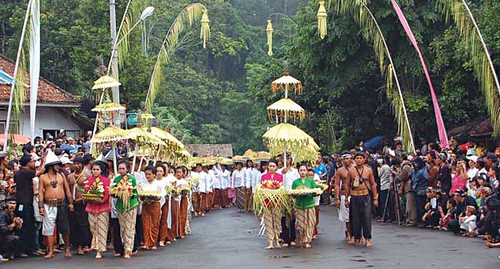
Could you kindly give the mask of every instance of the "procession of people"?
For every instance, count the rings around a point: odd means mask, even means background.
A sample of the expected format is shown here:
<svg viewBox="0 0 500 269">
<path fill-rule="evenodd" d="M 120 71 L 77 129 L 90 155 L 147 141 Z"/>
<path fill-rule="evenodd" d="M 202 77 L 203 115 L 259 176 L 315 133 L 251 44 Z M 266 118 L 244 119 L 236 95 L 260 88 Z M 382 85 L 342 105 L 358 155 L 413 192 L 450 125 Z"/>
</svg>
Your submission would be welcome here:
<svg viewBox="0 0 500 269">
<path fill-rule="evenodd" d="M 467 236 L 482 237 L 489 248 L 498 246 L 497 202 L 500 189 L 498 178 L 498 157 L 500 151 L 479 155 L 471 148 L 462 153 L 458 148 L 453 153 L 463 157 L 451 160 L 452 155 L 429 148 L 426 154 L 371 154 L 359 148 L 333 156 L 319 154 L 317 162 L 297 162 L 289 155 L 257 157 L 236 156 L 231 159 L 215 157 L 195 157 L 188 166 L 143 159 L 134 163 L 133 158 L 117 158 L 116 176 L 111 148 L 106 149 L 97 159 L 84 152 L 83 146 L 73 153 L 45 143 L 25 145 L 19 158 L 5 164 L 1 161 L 1 201 L 5 206 L 0 215 L 0 251 L 4 261 L 17 257 L 40 256 L 49 259 L 62 250 L 65 257 L 93 252 L 97 260 L 106 257 L 105 251 L 112 249 L 115 257 L 131 258 L 140 251 L 155 250 L 180 242 L 191 233 L 191 222 L 215 210 L 237 206 L 241 213 L 254 212 L 262 222 L 261 235 L 265 234 L 268 242 L 266 249 L 293 247 L 311 248 L 318 237 L 319 203 L 338 206 L 338 219 L 342 222 L 346 241 L 351 245 L 372 247 L 372 220 L 391 222 L 412 226 L 438 228 Z M 11 156 L 1 155 L 2 161 L 9 160 Z"/>
</svg>

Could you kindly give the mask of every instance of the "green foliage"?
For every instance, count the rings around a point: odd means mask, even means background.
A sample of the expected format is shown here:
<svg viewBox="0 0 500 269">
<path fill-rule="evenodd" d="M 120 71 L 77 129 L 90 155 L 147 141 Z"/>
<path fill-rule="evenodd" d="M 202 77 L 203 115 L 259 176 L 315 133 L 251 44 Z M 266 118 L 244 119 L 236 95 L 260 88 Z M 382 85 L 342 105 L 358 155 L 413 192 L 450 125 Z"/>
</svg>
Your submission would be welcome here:
<svg viewBox="0 0 500 269">
<path fill-rule="evenodd" d="M 270 90 L 270 83 L 288 69 L 292 75 L 303 82 L 304 88 L 303 94 L 290 96 L 307 111 L 307 119 L 298 125 L 315 138 L 325 151 L 339 150 L 355 146 L 361 141 L 376 135 L 394 135 L 398 130 L 391 103 L 386 94 L 386 78 L 380 72 L 380 60 L 374 52 L 373 42 L 364 38 L 362 30 L 353 14 L 341 15 L 334 10 L 340 0 L 331 0 L 328 10 L 328 34 L 324 40 L 320 39 L 317 30 L 317 1 L 295 0 L 200 0 L 208 8 L 212 36 L 203 50 L 196 22 L 192 28 L 182 32 L 169 61 L 163 67 L 152 109 L 162 127 L 168 126 L 173 134 L 186 143 L 233 143 L 236 153 L 241 154 L 248 148 L 263 150 L 261 135 L 273 124 L 267 119 L 265 107 L 282 97 Z M 96 94 L 89 89 L 98 76 L 95 71 L 99 64 L 107 65 L 110 56 L 109 7 L 106 1 L 78 0 L 41 1 L 42 57 L 41 75 L 67 90 L 83 97 L 94 99 Z M 452 20 L 447 23 L 443 14 L 435 9 L 436 0 L 409 1 L 399 1 L 417 38 L 429 66 L 447 129 L 488 117 L 486 101 L 474 68 L 477 59 L 469 57 L 466 44 Z M 437 135 L 429 91 L 418 58 L 388 0 L 368 2 L 387 41 L 401 85 L 414 137 L 425 137 L 431 142 Z M 137 1 L 155 6 L 154 15 L 138 27 L 146 28 L 147 50 L 142 45 L 145 41 L 140 31 L 133 31 L 128 38 L 127 55 L 122 56 L 120 69 L 121 99 L 129 111 L 144 109 L 148 86 L 157 56 L 167 31 L 179 12 L 194 1 L 180 0 Z M 472 8 L 497 68 L 499 68 L 500 39 L 498 15 L 500 2 L 494 0 L 474 1 Z M 15 59 L 26 3 L 13 0 L 14 4 L 0 5 L 0 20 L 5 22 L 6 39 L 0 39 L 1 52 Z M 288 14 L 296 24 L 273 17 L 274 39 L 274 57 L 267 57 L 265 25 L 269 14 L 278 12 Z M 118 1 L 117 12 L 119 22 L 127 1 Z"/>
</svg>

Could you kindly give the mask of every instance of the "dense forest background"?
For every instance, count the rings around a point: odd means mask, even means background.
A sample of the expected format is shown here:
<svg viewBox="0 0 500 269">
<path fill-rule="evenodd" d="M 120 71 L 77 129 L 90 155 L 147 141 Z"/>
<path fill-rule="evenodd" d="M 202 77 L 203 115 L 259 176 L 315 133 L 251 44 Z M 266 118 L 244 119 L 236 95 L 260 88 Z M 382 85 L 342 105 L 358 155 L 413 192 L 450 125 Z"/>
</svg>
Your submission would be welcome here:
<svg viewBox="0 0 500 269">
<path fill-rule="evenodd" d="M 241 153 L 248 148 L 263 149 L 261 136 L 272 123 L 267 119 L 266 106 L 282 97 L 273 93 L 269 86 L 271 81 L 281 76 L 286 68 L 304 84 L 303 95 L 291 95 L 307 112 L 307 119 L 298 125 L 314 137 L 324 150 L 331 151 L 354 146 L 360 141 L 376 135 L 393 135 L 397 133 L 397 126 L 385 93 L 385 79 L 381 74 L 371 44 L 365 41 L 353 17 L 337 15 L 332 7 L 328 11 L 328 35 L 323 41 L 318 37 L 316 17 L 318 2 L 314 0 L 203 0 L 209 11 L 211 34 L 207 49 L 203 49 L 199 37 L 199 24 L 183 33 L 175 55 L 165 67 L 161 89 L 155 101 L 154 113 L 162 126 L 169 125 L 172 133 L 187 143 L 233 143 L 236 153 Z M 88 110 L 95 100 L 95 94 L 90 88 L 98 76 L 96 69 L 102 63 L 107 65 L 110 55 L 109 8 L 107 0 L 41 0 L 42 56 L 41 75 L 85 100 L 82 110 Z M 440 12 L 435 11 L 435 0 L 399 0 L 400 4 L 410 23 L 427 61 L 437 93 L 447 129 L 487 117 L 485 101 L 476 79 L 464 45 L 453 22 L 447 22 Z M 422 138 L 434 140 L 437 134 L 429 90 L 416 53 L 405 34 L 388 0 L 371 2 L 370 7 L 379 22 L 390 47 L 404 90 L 404 95 L 416 143 Z M 155 6 L 155 14 L 143 24 L 148 46 L 144 47 L 141 31 L 132 32 L 129 52 L 120 71 L 121 97 L 129 112 L 143 108 L 150 77 L 159 48 L 169 26 L 181 9 L 194 1 L 180 0 L 152 0 L 143 2 Z M 14 60 L 27 1 L 1 0 L 0 5 L 0 52 Z M 500 1 L 494 0 L 470 1 L 498 71 L 500 47 Z M 268 16 L 273 13 L 287 14 L 291 19 L 281 16 L 272 16 L 274 29 L 274 54 L 271 58 L 267 54 L 265 26 Z M 118 24 L 127 1 L 117 0 Z"/>
</svg>

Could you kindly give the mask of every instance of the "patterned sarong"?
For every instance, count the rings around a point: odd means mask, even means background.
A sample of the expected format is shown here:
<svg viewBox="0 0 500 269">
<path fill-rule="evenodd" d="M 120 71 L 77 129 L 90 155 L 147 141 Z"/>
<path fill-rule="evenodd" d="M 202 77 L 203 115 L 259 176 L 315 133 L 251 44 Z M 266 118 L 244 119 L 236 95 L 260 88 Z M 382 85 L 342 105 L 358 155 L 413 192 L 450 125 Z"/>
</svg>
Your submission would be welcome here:
<svg viewBox="0 0 500 269">
<path fill-rule="evenodd" d="M 297 222 L 297 227 L 296 227 L 299 232 L 299 234 L 300 242 L 305 244 L 311 242 L 314 232 L 315 222 L 316 224 L 315 208 L 304 209 L 306 210 L 299 209 L 295 209 L 295 214 Z"/>
<path fill-rule="evenodd" d="M 106 212 L 98 214 L 88 214 L 88 218 L 92 235 L 92 239 L 91 248 L 100 252 L 106 251 L 106 246 L 108 229 L 109 225 L 109 212 Z"/>
<path fill-rule="evenodd" d="M 137 208 L 134 209 L 124 213 L 119 213 L 118 216 L 118 221 L 119 219 L 121 237 L 123 242 L 124 248 L 125 251 L 132 252 L 134 244 L 135 229 L 137 216 Z"/>
</svg>

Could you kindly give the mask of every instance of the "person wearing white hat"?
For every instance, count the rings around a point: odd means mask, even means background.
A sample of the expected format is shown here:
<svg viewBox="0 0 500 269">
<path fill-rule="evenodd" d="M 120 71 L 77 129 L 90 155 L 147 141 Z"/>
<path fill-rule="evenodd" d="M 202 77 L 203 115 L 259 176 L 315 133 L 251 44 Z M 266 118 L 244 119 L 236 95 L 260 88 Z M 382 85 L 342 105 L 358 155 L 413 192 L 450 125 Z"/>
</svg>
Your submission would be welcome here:
<svg viewBox="0 0 500 269">
<path fill-rule="evenodd" d="M 64 156 L 60 158 L 60 160 L 62 164 L 62 169 L 66 170 L 69 173 L 73 172 L 71 170 L 71 165 L 74 163 L 66 156 Z"/>
<path fill-rule="evenodd" d="M 62 234 L 64 240 L 66 252 L 65 257 L 71 257 L 70 246 L 70 233 L 68 213 L 68 209 L 72 212 L 74 211 L 73 202 L 73 198 L 67 181 L 64 175 L 59 172 L 61 162 L 53 152 L 49 151 L 46 157 L 46 173 L 40 176 L 39 185 L 39 205 L 40 213 L 43 217 L 43 221 L 42 234 L 46 239 L 48 243 L 48 253 L 44 258 L 49 259 L 54 257 L 54 233 L 56 224 L 57 222 L 58 232 Z"/>
<path fill-rule="evenodd" d="M 476 176 L 478 175 L 479 170 L 477 167 L 478 156 L 472 155 L 474 156 L 469 156 L 465 157 L 470 161 L 468 162 L 469 168 L 467 171 L 468 177 L 469 175 L 469 180 L 470 180 Z M 469 182 L 471 181 L 468 181 L 467 184 L 467 188 L 469 188 Z"/>
</svg>

